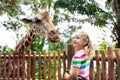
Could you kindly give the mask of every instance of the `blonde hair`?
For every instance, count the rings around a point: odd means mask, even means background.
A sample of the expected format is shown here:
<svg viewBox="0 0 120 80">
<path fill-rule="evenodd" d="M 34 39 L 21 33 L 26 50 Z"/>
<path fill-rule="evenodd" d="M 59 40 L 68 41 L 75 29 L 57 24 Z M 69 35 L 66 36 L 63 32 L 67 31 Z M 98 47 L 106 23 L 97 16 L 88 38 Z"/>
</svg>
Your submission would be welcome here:
<svg viewBox="0 0 120 80">
<path fill-rule="evenodd" d="M 80 31 L 76 33 L 80 34 L 82 39 L 84 43 L 84 46 L 88 48 L 86 48 L 86 53 L 89 58 L 91 59 L 93 56 L 93 48 L 92 43 L 88 35 L 88 34 L 83 31 Z"/>
</svg>

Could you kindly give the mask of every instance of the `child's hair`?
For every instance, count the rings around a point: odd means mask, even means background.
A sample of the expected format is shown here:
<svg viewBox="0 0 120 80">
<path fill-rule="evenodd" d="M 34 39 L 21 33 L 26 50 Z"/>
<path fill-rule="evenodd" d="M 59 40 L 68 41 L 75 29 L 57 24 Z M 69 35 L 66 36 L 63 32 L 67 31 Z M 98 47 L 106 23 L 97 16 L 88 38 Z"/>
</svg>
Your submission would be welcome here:
<svg viewBox="0 0 120 80">
<path fill-rule="evenodd" d="M 88 57 L 91 58 L 93 57 L 93 48 L 92 43 L 88 35 L 88 34 L 83 31 L 79 31 L 78 34 L 80 34 L 85 46 L 86 48 L 87 46 L 86 52 Z"/>
</svg>

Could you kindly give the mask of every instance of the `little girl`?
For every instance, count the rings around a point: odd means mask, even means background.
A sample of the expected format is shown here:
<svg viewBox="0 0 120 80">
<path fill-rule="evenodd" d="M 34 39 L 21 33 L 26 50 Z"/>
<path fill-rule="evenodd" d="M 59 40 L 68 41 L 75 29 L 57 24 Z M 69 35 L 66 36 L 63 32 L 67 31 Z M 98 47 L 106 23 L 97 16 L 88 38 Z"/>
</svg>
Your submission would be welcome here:
<svg viewBox="0 0 120 80">
<path fill-rule="evenodd" d="M 93 50 L 91 41 L 89 37 L 85 32 L 81 31 L 80 31 L 76 33 L 75 34 L 73 38 L 73 46 L 75 49 L 75 53 L 72 59 L 71 64 L 71 68 L 69 73 L 66 72 L 64 75 L 65 80 L 89 80 L 89 74 L 90 60 L 91 56 L 92 58 L 92 53 L 91 53 Z"/>
</svg>

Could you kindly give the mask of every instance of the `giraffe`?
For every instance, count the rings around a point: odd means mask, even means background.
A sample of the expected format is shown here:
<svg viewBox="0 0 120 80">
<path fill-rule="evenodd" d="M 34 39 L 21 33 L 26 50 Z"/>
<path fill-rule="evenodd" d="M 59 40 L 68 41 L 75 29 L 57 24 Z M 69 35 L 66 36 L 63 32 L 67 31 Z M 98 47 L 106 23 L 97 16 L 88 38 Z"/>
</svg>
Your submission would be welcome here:
<svg viewBox="0 0 120 80">
<path fill-rule="evenodd" d="M 22 38 L 22 39 L 17 45 L 15 49 L 14 54 L 18 54 L 19 52 L 19 54 L 23 53 L 24 50 L 31 44 L 34 39 L 36 35 L 41 35 L 41 36 L 49 38 L 51 42 L 56 42 L 60 40 L 60 37 L 58 35 L 52 22 L 52 20 L 49 13 L 48 13 L 46 9 L 42 10 L 41 10 L 36 6 L 35 5 L 36 15 L 34 18 L 30 19 L 24 18 L 20 20 L 26 24 L 27 23 L 32 24 L 31 28 L 30 29 L 24 38 Z"/>
<path fill-rule="evenodd" d="M 22 56 L 22 55 L 26 49 L 33 41 L 35 37 L 35 36 L 39 35 L 47 38 L 52 42 L 59 42 L 60 40 L 60 38 L 56 31 L 56 30 L 53 23 L 52 24 L 52 20 L 51 17 L 48 11 L 46 10 L 48 9 L 39 9 L 37 5 L 33 6 L 35 7 L 36 14 L 35 17 L 31 18 L 32 19 L 22 18 L 21 21 L 26 24 L 30 24 L 31 26 L 30 28 L 24 37 L 20 40 L 16 46 L 14 51 L 13 52 L 14 55 Z M 12 78 L 13 75 L 12 74 L 13 63 L 12 65 L 13 61 L 12 59 L 10 62 L 11 63 L 10 68 L 11 66 L 11 71 L 10 71 L 11 73 L 9 73 Z M 1 70 L 2 74 L 0 74 L 0 76 L 3 76 L 4 70 L 4 68 L 0 67 L 2 68 Z M 9 62 L 7 61 L 3 64 L 2 65 L 3 67 L 5 63 L 6 64 Z M 6 76 L 8 75 L 7 73 Z M 15 74 L 17 74 L 16 72 Z M 26 74 L 27 76 L 27 73 Z"/>
</svg>

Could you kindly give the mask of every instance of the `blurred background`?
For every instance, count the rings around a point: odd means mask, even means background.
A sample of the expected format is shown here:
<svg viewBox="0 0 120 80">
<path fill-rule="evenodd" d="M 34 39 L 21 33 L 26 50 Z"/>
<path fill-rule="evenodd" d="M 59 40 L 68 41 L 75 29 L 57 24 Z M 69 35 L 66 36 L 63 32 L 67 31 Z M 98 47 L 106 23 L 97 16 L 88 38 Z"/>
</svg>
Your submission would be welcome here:
<svg viewBox="0 0 120 80">
<path fill-rule="evenodd" d="M 30 49 L 38 52 L 44 50 L 55 50 L 59 48 L 63 51 L 65 51 L 67 47 L 68 44 L 72 44 L 72 33 L 73 35 L 76 31 L 81 30 L 85 31 L 90 37 L 90 38 L 92 41 L 94 49 L 99 49 L 101 50 L 106 49 L 107 46 L 120 47 L 120 1 L 118 0 L 71 0 L 0 0 L 0 50 L 3 52 L 11 52 L 13 51 L 15 47 L 17 42 L 23 37 L 25 36 L 26 32 L 30 27 L 29 25 L 26 25 L 21 22 L 20 21 L 21 18 L 26 18 L 24 17 L 30 18 L 34 17 L 35 13 L 34 8 L 34 4 L 39 4 L 39 7 L 42 8 L 46 5 L 47 5 L 47 8 L 50 13 L 53 20 L 53 22 L 61 38 L 61 41 L 56 43 L 51 43 L 48 39 L 38 36 L 37 35 L 34 41 L 27 49 L 28 50 Z"/>
</svg>

